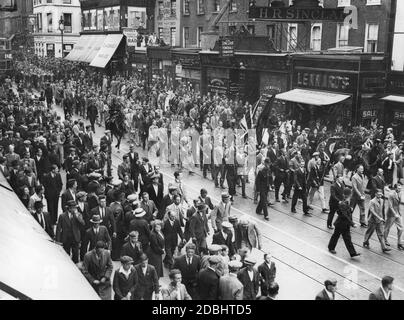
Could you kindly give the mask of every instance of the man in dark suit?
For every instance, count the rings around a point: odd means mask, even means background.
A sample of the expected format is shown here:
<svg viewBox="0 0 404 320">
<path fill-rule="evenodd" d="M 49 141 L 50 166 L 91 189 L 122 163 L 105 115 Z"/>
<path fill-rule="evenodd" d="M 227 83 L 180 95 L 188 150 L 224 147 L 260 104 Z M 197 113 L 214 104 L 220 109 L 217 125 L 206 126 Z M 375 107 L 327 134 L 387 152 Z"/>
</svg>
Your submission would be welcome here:
<svg viewBox="0 0 404 320">
<path fill-rule="evenodd" d="M 151 232 L 150 229 L 148 222 L 144 219 L 145 213 L 146 215 L 145 211 L 141 208 L 137 208 L 134 212 L 134 217 L 135 218 L 130 221 L 129 229 L 130 233 L 132 231 L 138 231 L 139 235 L 139 240 L 142 245 L 143 252 L 147 252 L 149 247 L 150 241 Z"/>
<path fill-rule="evenodd" d="M 104 225 L 107 229 L 111 237 L 115 238 L 116 236 L 116 224 L 115 219 L 113 213 L 110 208 L 106 206 L 106 198 L 104 195 L 100 195 L 99 198 L 99 206 L 98 206 L 91 210 L 91 216 L 98 215 L 101 217 L 102 221 L 102 225 Z"/>
<path fill-rule="evenodd" d="M 85 252 L 93 250 L 95 248 L 98 241 L 103 241 L 105 244 L 105 249 L 111 249 L 111 239 L 105 226 L 99 225 L 103 222 L 99 215 L 94 215 L 90 220 L 92 227 L 87 230 L 81 247 L 81 251 Z"/>
<path fill-rule="evenodd" d="M 164 259 L 164 262 L 168 269 L 171 269 L 173 262 L 173 256 L 176 249 L 178 245 L 178 237 L 180 237 L 181 241 L 184 242 L 184 237 L 183 232 L 181 228 L 179 220 L 176 217 L 174 213 L 170 211 L 168 214 L 168 219 L 164 222 L 163 227 L 163 233 L 165 241 L 165 251 L 166 255 Z"/>
<path fill-rule="evenodd" d="M 43 152 L 41 148 L 38 148 L 36 155 L 34 158 L 37 171 L 37 176 L 38 180 L 42 183 L 43 176 L 50 171 L 50 163 L 47 156 L 43 155 Z"/>
<path fill-rule="evenodd" d="M 86 254 L 84 258 L 83 264 L 83 268 L 82 272 L 102 300 L 111 300 L 111 293 L 112 293 L 110 280 L 113 269 L 113 264 L 108 250 L 105 250 L 105 243 L 102 241 L 98 241 L 95 248 Z"/>
<path fill-rule="evenodd" d="M 51 219 L 49 213 L 45 212 L 43 212 L 43 205 L 42 201 L 36 201 L 34 204 L 34 208 L 35 212 L 33 213 L 32 214 L 35 219 L 40 225 L 47 233 L 52 239 L 54 238 L 54 234 L 53 227 L 51 221 Z"/>
<path fill-rule="evenodd" d="M 134 293 L 133 300 L 152 300 L 153 291 L 157 295 L 159 292 L 159 281 L 156 270 L 153 266 L 148 264 L 148 258 L 146 254 L 142 254 L 140 258 L 142 262 L 135 266 L 135 269 L 137 274 L 137 278 L 136 285 L 134 289 Z"/>
<path fill-rule="evenodd" d="M 45 197 L 47 201 L 48 209 L 49 213 L 51 217 L 51 221 L 52 225 L 55 225 L 57 220 L 58 208 L 59 199 L 63 186 L 62 179 L 58 169 L 57 165 L 52 165 L 51 172 L 45 175 L 44 178 Z"/>
<path fill-rule="evenodd" d="M 261 295 L 268 295 L 268 289 L 269 285 L 275 281 L 276 273 L 276 268 L 275 264 L 272 260 L 272 255 L 268 252 L 264 254 L 264 262 L 260 265 L 258 267 L 258 271 L 261 277 Z"/>
<path fill-rule="evenodd" d="M 158 209 L 154 201 L 149 199 L 149 195 L 148 192 L 143 192 L 142 196 L 142 200 L 140 204 L 140 207 L 144 209 L 146 213 L 145 218 L 149 223 L 156 218 L 158 213 Z"/>
<path fill-rule="evenodd" d="M 76 263 L 78 263 L 79 253 L 79 246 L 81 239 L 80 226 L 85 224 L 81 214 L 77 210 L 77 203 L 73 200 L 67 201 L 67 211 L 61 214 L 58 220 L 56 232 L 56 241 L 62 243 L 64 249 L 69 256 L 72 252 L 72 260 Z"/>
<path fill-rule="evenodd" d="M 182 282 L 185 286 L 187 291 L 191 296 L 193 300 L 199 299 L 198 288 L 198 274 L 200 270 L 201 264 L 200 257 L 195 254 L 196 245 L 192 243 L 186 245 L 185 251 L 186 249 L 186 254 L 176 258 L 173 265 L 173 269 L 180 269 L 182 277 Z"/>
<path fill-rule="evenodd" d="M 139 167 L 140 178 L 140 190 L 143 192 L 147 190 L 147 188 L 151 182 L 149 177 L 149 173 L 153 172 L 153 169 L 150 163 L 149 164 L 149 159 L 145 157 L 142 158 L 142 163 Z"/>
<path fill-rule="evenodd" d="M 200 191 L 200 196 L 198 198 L 199 201 L 204 202 L 207 206 L 208 209 L 213 210 L 214 208 L 214 206 L 212 202 L 210 197 L 207 195 L 208 193 L 206 189 L 202 188 Z"/>
<path fill-rule="evenodd" d="M 316 295 L 315 300 L 335 300 L 335 293 L 337 289 L 337 280 L 332 280 L 326 280 L 324 283 L 325 288 L 320 292 Z"/>
<path fill-rule="evenodd" d="M 167 207 L 174 203 L 174 200 L 175 196 L 179 194 L 178 188 L 174 185 L 170 183 L 169 183 L 168 187 L 169 193 L 164 196 L 161 202 L 161 204 L 159 208 L 158 206 L 159 211 L 158 216 L 157 218 L 162 220 L 165 214 L 166 210 Z"/>
<path fill-rule="evenodd" d="M 213 236 L 212 244 L 225 245 L 228 247 L 229 251 L 229 257 L 231 257 L 236 253 L 235 251 L 235 247 L 232 240 L 233 240 L 233 234 L 231 230 L 233 226 L 232 225 L 232 224 L 227 221 L 223 221 L 221 225 L 222 226 L 222 230 L 218 230 Z"/>
<path fill-rule="evenodd" d="M 343 192 L 345 188 L 345 184 L 342 175 L 337 175 L 335 183 L 331 185 L 330 190 L 330 197 L 329 202 L 330 210 L 328 214 L 327 225 L 328 229 L 333 229 L 332 224 L 335 213 L 337 210 L 340 202 L 343 201 Z"/>
<path fill-rule="evenodd" d="M 209 257 L 209 267 L 200 271 L 199 273 L 198 284 L 200 297 L 198 298 L 201 300 L 218 300 L 219 296 L 219 276 L 216 271 L 217 266 L 221 261 L 217 255 Z"/>
<path fill-rule="evenodd" d="M 126 155 L 129 157 L 131 173 L 131 178 L 133 181 L 135 189 L 135 192 L 138 192 L 139 178 L 140 171 L 139 166 L 139 156 L 137 152 L 135 151 L 135 147 L 132 143 L 129 148 L 129 153 Z"/>
<path fill-rule="evenodd" d="M 288 194 L 288 185 L 289 175 L 288 177 L 289 166 L 288 161 L 283 150 L 280 150 L 280 155 L 275 162 L 273 166 L 275 171 L 275 179 L 274 183 L 275 187 L 275 199 L 278 203 L 279 201 L 279 190 L 282 183 L 283 183 L 284 189 L 283 193 L 282 194 L 282 198 L 285 203 L 287 203 L 286 195 Z"/>
<path fill-rule="evenodd" d="M 260 275 L 257 270 L 254 269 L 254 265 L 256 264 L 256 260 L 251 257 L 247 257 L 243 260 L 246 267 L 240 270 L 237 276 L 240 281 L 244 286 L 243 295 L 243 300 L 255 300 L 257 296 L 260 284 Z"/>
<path fill-rule="evenodd" d="M 371 182 L 370 195 L 372 199 L 376 196 L 376 193 L 377 189 L 384 190 L 386 185 L 383 174 L 384 174 L 383 169 L 379 168 L 377 172 L 377 175 L 371 179 Z"/>
<path fill-rule="evenodd" d="M 198 202 L 196 205 L 198 211 L 192 215 L 190 219 L 189 230 L 192 241 L 196 244 L 198 254 L 202 248 L 207 248 L 207 244 L 206 239 L 207 235 L 209 234 L 208 221 L 206 214 L 206 204 L 202 202 Z"/>
<path fill-rule="evenodd" d="M 67 181 L 66 187 L 66 191 L 62 193 L 61 199 L 62 207 L 62 211 L 65 211 L 67 207 L 67 203 L 70 201 L 76 201 L 76 197 L 77 187 L 78 185 L 76 180 L 72 179 L 71 179 Z"/>
<path fill-rule="evenodd" d="M 152 183 L 147 187 L 145 191 L 148 193 L 150 200 L 152 200 L 156 206 L 159 211 L 161 209 L 164 195 L 163 192 L 163 185 L 159 184 L 159 178 L 156 174 L 151 177 L 152 179 Z"/>
<path fill-rule="evenodd" d="M 138 264 L 142 262 L 141 261 L 140 258 L 143 253 L 142 246 L 140 242 L 141 241 L 138 241 L 139 232 L 137 231 L 131 231 L 129 234 L 129 241 L 126 242 L 123 246 L 121 252 L 121 256 L 128 256 L 132 258 L 134 262 L 134 264 Z"/>
<path fill-rule="evenodd" d="M 292 213 L 296 213 L 296 208 L 297 201 L 300 197 L 303 203 L 303 209 L 304 215 L 309 217 L 313 216 L 309 213 L 308 209 L 309 210 L 307 203 L 307 186 L 306 181 L 305 164 L 304 160 L 300 162 L 300 166 L 294 173 L 294 191 L 292 199 L 291 211 Z"/>
<path fill-rule="evenodd" d="M 336 254 L 335 248 L 337 244 L 339 237 L 342 235 L 346 247 L 352 258 L 362 255 L 359 253 L 357 253 L 352 243 L 350 229 L 352 227 L 357 227 L 353 221 L 352 216 L 352 208 L 350 203 L 352 192 L 349 188 L 345 188 L 343 194 L 344 200 L 340 202 L 337 210 L 338 216 L 334 224 L 335 228 L 334 232 L 329 242 L 328 247 L 329 251 L 333 254 Z"/>
<path fill-rule="evenodd" d="M 256 189 L 256 190 L 260 195 L 260 197 L 258 205 L 256 209 L 256 213 L 260 215 L 263 210 L 265 220 L 269 220 L 268 213 L 268 196 L 270 180 L 271 173 L 270 170 L 270 161 L 267 157 L 264 162 L 264 168 L 259 171 L 257 175 L 255 183 Z"/>
<path fill-rule="evenodd" d="M 373 292 L 369 294 L 369 300 L 392 300 L 392 294 L 393 284 L 394 278 L 390 276 L 384 276 L 382 279 L 380 288 Z"/>
</svg>

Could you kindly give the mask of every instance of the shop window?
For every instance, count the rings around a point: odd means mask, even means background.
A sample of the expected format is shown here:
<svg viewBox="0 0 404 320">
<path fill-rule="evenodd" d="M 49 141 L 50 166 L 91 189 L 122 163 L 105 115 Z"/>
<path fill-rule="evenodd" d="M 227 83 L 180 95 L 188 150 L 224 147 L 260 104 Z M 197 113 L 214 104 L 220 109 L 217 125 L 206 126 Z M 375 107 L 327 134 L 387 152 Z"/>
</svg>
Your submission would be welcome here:
<svg viewBox="0 0 404 320">
<path fill-rule="evenodd" d="M 161 18 L 163 16 L 164 12 L 164 2 L 162 1 L 158 1 L 158 16 Z"/>
<path fill-rule="evenodd" d="M 379 29 L 379 25 L 377 24 L 366 24 L 365 46 L 365 52 L 372 53 L 378 52 L 377 51 L 378 33 Z"/>
<path fill-rule="evenodd" d="M 267 35 L 270 39 L 274 39 L 275 37 L 275 25 L 267 25 L 266 27 L 267 31 Z"/>
</svg>

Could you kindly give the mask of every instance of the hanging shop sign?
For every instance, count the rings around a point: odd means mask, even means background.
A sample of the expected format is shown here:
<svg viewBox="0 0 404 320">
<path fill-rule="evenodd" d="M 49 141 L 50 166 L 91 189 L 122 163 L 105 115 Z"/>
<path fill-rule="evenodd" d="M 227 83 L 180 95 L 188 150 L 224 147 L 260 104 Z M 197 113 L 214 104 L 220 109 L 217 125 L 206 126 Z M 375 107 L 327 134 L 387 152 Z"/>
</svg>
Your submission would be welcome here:
<svg viewBox="0 0 404 320">
<path fill-rule="evenodd" d="M 349 14 L 344 12 L 344 8 L 329 8 L 315 7 L 311 8 L 297 7 L 286 7 L 282 8 L 268 7 L 258 7 L 254 6 L 249 8 L 249 19 L 255 19 L 277 21 L 295 22 L 300 21 L 322 21 L 343 22 L 348 15 Z"/>
<path fill-rule="evenodd" d="M 223 57 L 233 57 L 234 55 L 234 39 L 229 38 L 225 37 L 227 38 L 222 38 L 219 42 L 219 48 L 220 56 Z"/>
<path fill-rule="evenodd" d="M 307 88 L 320 89 L 344 92 L 351 91 L 353 90 L 353 82 L 352 75 L 349 74 L 337 73 L 319 72 L 305 71 L 299 71 L 294 73 L 294 85 L 298 87 Z"/>
</svg>

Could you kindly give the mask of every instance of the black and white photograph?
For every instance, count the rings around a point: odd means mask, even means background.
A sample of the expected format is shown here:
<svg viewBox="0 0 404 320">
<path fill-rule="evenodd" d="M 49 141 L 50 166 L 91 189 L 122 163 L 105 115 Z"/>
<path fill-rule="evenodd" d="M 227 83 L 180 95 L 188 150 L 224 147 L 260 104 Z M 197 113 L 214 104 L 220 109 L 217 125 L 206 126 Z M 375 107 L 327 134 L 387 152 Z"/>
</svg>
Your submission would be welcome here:
<svg viewBox="0 0 404 320">
<path fill-rule="evenodd" d="M 404 187 L 404 0 L 0 0 L 0 300 L 130 300 L 150 317 L 255 316 L 259 309 L 268 312 L 267 304 L 256 300 L 300 301 L 333 300 L 404 300 L 404 244 L 403 240 Z"/>
</svg>

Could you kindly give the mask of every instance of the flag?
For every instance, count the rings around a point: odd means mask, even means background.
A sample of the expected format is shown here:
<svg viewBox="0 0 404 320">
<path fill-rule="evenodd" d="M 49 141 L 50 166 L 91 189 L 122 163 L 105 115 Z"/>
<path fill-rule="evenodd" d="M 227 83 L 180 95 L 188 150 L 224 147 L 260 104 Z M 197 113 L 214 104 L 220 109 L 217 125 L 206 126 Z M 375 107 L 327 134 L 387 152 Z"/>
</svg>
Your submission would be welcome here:
<svg viewBox="0 0 404 320">
<path fill-rule="evenodd" d="M 244 131 L 247 131 L 248 130 L 248 126 L 246 118 L 246 115 L 244 115 L 242 119 L 240 121 L 240 125 L 243 130 L 244 128 Z"/>
</svg>

